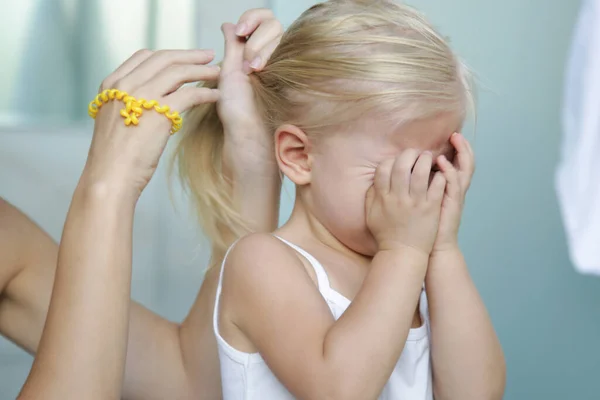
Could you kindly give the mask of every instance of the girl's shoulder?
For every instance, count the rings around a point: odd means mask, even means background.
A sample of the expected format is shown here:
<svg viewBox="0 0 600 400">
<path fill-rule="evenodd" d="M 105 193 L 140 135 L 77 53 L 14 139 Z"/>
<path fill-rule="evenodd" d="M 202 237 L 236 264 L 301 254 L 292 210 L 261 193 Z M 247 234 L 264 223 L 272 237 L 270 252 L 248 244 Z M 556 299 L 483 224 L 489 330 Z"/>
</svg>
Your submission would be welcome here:
<svg viewBox="0 0 600 400">
<path fill-rule="evenodd" d="M 249 283 L 256 279 L 262 280 L 266 275 L 271 276 L 277 276 L 281 274 L 287 274 L 296 270 L 300 271 L 304 271 L 304 266 L 298 255 L 294 250 L 272 234 L 268 233 L 253 233 L 245 236 L 237 241 L 229 250 L 223 263 L 224 273 L 224 278 L 235 276 Z"/>
<path fill-rule="evenodd" d="M 313 280 L 306 270 L 305 265 L 296 251 L 276 237 L 270 234 L 254 233 L 241 239 L 231 247 L 223 263 L 221 291 L 223 299 L 222 310 L 236 326 L 246 332 L 261 328 L 254 325 L 256 321 L 273 320 L 284 321 L 290 307 L 296 309 L 303 307 L 320 307 L 322 300 Z M 323 314 L 328 315 L 329 308 L 322 308 Z"/>
</svg>

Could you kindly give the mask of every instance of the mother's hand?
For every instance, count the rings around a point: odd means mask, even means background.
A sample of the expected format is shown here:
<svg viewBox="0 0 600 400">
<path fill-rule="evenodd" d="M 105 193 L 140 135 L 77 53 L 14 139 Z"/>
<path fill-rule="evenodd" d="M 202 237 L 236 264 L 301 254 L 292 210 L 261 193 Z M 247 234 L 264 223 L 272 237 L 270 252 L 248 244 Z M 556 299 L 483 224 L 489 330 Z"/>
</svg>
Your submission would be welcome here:
<svg viewBox="0 0 600 400">
<path fill-rule="evenodd" d="M 152 110 L 144 110 L 138 125 L 126 126 L 120 112 L 124 107 L 124 102 L 115 99 L 101 106 L 97 113 L 92 142 L 81 183 L 101 190 L 122 190 L 137 199 L 153 175 L 170 135 L 171 121 L 164 115 Z M 219 66 L 206 65 L 214 59 L 213 50 L 163 50 L 159 51 L 139 50 L 103 81 L 100 90 L 118 89 L 137 99 L 156 100 L 160 106 L 169 106 L 171 112 L 177 111 L 181 113 L 198 104 L 217 101 L 219 97 L 219 90 L 193 86 L 182 86 L 186 83 L 199 81 L 216 80 L 219 76 Z"/>
</svg>

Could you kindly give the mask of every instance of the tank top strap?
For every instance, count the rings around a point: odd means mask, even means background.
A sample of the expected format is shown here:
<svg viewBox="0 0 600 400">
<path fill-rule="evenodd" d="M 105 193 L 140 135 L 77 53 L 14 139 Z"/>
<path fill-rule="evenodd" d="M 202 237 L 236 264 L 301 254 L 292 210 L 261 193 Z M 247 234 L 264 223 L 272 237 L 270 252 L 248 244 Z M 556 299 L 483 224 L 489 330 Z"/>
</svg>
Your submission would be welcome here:
<svg viewBox="0 0 600 400">
<path fill-rule="evenodd" d="M 228 249 L 222 261 L 221 265 L 221 269 L 219 273 L 219 277 L 218 284 L 216 292 L 216 296 L 213 313 L 213 326 L 215 333 L 219 333 L 218 324 L 219 310 L 219 306 L 222 289 L 222 283 L 225 264 L 228 256 L 230 252 L 234 247 L 238 243 L 235 241 Z"/>
<path fill-rule="evenodd" d="M 309 253 L 303 249 L 296 245 L 276 235 L 273 235 L 278 239 L 293 249 L 305 258 L 310 264 L 315 272 L 317 278 L 318 288 L 321 293 L 325 298 L 329 298 L 330 290 L 331 292 L 330 282 L 326 272 L 324 268 L 321 263 L 317 260 Z"/>
</svg>

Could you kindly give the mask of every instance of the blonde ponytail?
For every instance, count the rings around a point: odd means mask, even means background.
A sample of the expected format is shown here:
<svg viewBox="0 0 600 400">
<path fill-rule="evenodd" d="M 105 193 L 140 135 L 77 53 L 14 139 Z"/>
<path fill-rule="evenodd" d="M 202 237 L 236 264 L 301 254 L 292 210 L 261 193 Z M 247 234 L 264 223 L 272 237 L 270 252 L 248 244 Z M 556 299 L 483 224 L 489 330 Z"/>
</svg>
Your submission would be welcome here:
<svg viewBox="0 0 600 400">
<path fill-rule="evenodd" d="M 183 185 L 188 191 L 205 234 L 211 242 L 213 253 L 212 257 L 214 262 L 219 262 L 232 242 L 250 231 L 247 224 L 238 211 L 239 207 L 235 204 L 232 194 L 232 185 L 223 167 L 224 128 L 218 115 L 216 103 L 199 105 L 185 114 L 185 122 L 181 138 L 175 151 L 174 163 L 177 167 L 180 179 Z M 202 85 L 212 89 L 218 87 L 215 82 L 207 82 Z"/>
</svg>

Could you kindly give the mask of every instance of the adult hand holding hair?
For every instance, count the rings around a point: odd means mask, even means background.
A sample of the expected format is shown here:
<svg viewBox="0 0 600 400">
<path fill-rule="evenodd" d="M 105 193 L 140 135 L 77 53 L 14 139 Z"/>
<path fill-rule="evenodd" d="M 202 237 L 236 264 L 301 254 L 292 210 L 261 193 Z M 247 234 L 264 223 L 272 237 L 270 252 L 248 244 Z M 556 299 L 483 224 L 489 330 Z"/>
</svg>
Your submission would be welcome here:
<svg viewBox="0 0 600 400">
<path fill-rule="evenodd" d="M 255 88 L 252 72 L 261 71 L 281 39 L 284 29 L 269 9 L 253 9 L 244 13 L 236 25 L 227 23 L 222 26 L 225 43 L 225 55 L 218 85 L 221 99 L 215 104 L 211 103 L 196 107 L 187 114 L 188 128 L 178 145 L 177 154 L 178 171 L 196 206 L 202 228 L 212 244 L 213 259 L 211 265 L 219 264 L 227 249 L 236 239 L 252 231 L 269 232 L 277 227 L 281 181 L 276 161 L 273 136 L 264 123 L 264 117 L 257 105 Z M 216 88 L 215 82 L 207 82 L 204 86 Z"/>
<path fill-rule="evenodd" d="M 111 101 L 100 109 L 96 121 L 93 140 L 81 183 L 94 191 L 127 192 L 122 194 L 135 200 L 146 186 L 154 172 L 169 137 L 170 121 L 162 115 L 152 110 L 145 111 L 138 126 L 125 126 L 120 111 L 123 107 L 123 103 L 119 101 Z M 167 105 L 173 110 L 183 112 L 195 105 L 207 102 L 215 102 L 218 98 L 218 90 L 192 86 L 180 87 L 185 83 L 201 80 L 215 80 L 219 77 L 220 67 L 213 65 L 205 65 L 214 59 L 214 50 L 163 50 L 154 52 L 147 50 L 140 50 L 124 63 L 102 83 L 100 91 L 115 88 L 126 92 L 134 97 L 157 101 L 161 105 Z"/>
</svg>

